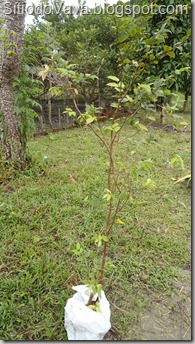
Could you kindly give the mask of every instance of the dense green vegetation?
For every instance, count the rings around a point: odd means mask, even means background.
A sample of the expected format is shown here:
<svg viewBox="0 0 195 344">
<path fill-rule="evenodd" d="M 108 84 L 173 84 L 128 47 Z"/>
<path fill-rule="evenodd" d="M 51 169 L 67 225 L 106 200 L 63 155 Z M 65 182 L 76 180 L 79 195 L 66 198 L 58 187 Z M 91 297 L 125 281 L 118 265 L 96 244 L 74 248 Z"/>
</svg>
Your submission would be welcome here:
<svg viewBox="0 0 195 344">
<path fill-rule="evenodd" d="M 109 75 L 114 75 L 127 84 L 132 84 L 128 94 L 132 94 L 139 83 L 152 84 L 157 83 L 156 90 L 156 101 L 162 109 L 177 90 L 185 94 L 186 102 L 191 94 L 191 72 L 190 68 L 191 60 L 191 14 L 190 1 L 186 0 L 183 4 L 189 7 L 187 12 L 162 15 L 156 14 L 140 15 L 135 17 L 104 14 L 96 15 L 67 15 L 62 11 L 58 14 L 36 16 L 35 25 L 27 29 L 25 36 L 24 67 L 36 78 L 39 71 L 43 69 L 43 65 L 47 65 L 47 73 L 39 92 L 39 96 L 49 100 L 59 98 L 69 99 L 70 95 L 63 77 L 68 77 L 72 84 L 78 91 L 78 100 L 88 104 L 95 102 L 100 106 L 105 100 L 107 105 L 111 104 L 113 97 L 113 90 L 106 87 Z M 59 69 L 66 69 L 68 65 L 69 72 L 61 73 Z M 128 4 L 119 1 L 114 7 Z M 57 92 L 52 91 L 48 92 L 51 87 L 58 88 Z M 44 0 L 43 2 L 51 5 L 52 1 Z M 173 1 L 167 1 L 165 5 L 173 4 Z M 157 0 L 155 6 L 159 6 Z M 83 7 L 82 2 L 78 6 Z M 186 103 L 183 109 L 186 110 Z M 59 6 L 62 1 L 58 1 Z M 149 5 L 150 1 L 145 2 Z"/>
</svg>

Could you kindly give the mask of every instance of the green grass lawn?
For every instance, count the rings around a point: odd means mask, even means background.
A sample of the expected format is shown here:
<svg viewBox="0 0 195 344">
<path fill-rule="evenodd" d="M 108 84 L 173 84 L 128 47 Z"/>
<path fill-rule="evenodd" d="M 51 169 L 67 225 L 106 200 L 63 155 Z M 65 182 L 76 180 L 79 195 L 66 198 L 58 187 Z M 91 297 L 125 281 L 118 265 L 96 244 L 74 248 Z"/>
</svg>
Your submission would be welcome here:
<svg viewBox="0 0 195 344">
<path fill-rule="evenodd" d="M 64 326 L 64 307 L 68 298 L 73 295 L 72 285 L 85 283 L 99 271 L 102 248 L 95 245 L 95 239 L 103 230 L 106 217 L 106 207 L 102 199 L 106 185 L 107 156 L 105 150 L 88 128 L 78 128 L 30 141 L 29 148 L 33 158 L 32 166 L 22 174 L 17 174 L 14 179 L 9 179 L 1 183 L 0 200 L 1 272 L 0 278 L 1 300 L 0 340 L 67 340 Z M 116 159 L 122 161 L 129 175 L 130 197 L 120 215 L 124 225 L 115 225 L 109 244 L 104 290 L 111 305 L 111 321 L 120 331 L 123 339 L 134 340 L 136 336 L 134 329 L 144 311 L 150 302 L 151 297 L 162 298 L 173 296 L 177 291 L 174 286 L 174 278 L 180 278 L 181 269 L 190 269 L 190 251 L 191 218 L 190 191 L 183 183 L 174 184 L 174 180 L 189 172 L 191 159 L 190 154 L 191 145 L 190 132 L 183 129 L 182 121 L 190 123 L 189 115 L 178 116 L 173 120 L 181 131 L 167 131 L 160 128 L 149 127 L 148 132 L 139 132 L 136 136 L 131 126 L 126 125 L 116 148 Z M 179 162 L 172 167 L 168 163 L 177 153 L 184 161 L 185 171 L 181 170 Z M 152 167 L 150 171 L 142 169 L 141 160 L 152 160 Z M 139 165 L 140 169 L 137 177 L 131 174 Z M 75 248 L 79 242 L 81 249 L 79 253 L 75 255 Z M 147 179 L 152 179 L 152 187 L 147 187 Z"/>
</svg>

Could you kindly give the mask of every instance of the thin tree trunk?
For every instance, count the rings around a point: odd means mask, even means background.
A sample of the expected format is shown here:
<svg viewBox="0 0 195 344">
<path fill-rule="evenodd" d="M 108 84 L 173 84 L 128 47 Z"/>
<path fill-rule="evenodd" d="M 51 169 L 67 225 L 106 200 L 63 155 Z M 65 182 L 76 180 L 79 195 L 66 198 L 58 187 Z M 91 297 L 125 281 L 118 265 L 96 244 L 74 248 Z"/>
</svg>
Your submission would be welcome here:
<svg viewBox="0 0 195 344">
<path fill-rule="evenodd" d="M 165 124 L 165 109 L 164 105 L 165 103 L 165 99 L 163 97 L 159 97 L 157 102 L 156 103 L 156 110 L 158 111 L 159 108 L 160 110 L 160 122 L 161 124 Z"/>
<path fill-rule="evenodd" d="M 60 129 L 62 127 L 61 122 L 61 116 L 60 107 L 58 110 L 58 125 Z"/>
<path fill-rule="evenodd" d="M 0 18 L 2 22 L 0 25 L 1 32 L 0 39 L 0 157 L 15 162 L 24 161 L 25 157 L 24 146 L 22 142 L 19 127 L 19 117 L 14 110 L 14 95 L 13 78 L 18 77 L 20 72 L 24 38 L 24 24 L 25 16 L 16 11 L 14 12 L 13 7 L 19 2 L 16 0 L 9 2 L 2 0 L 0 2 Z M 24 0 L 22 4 L 26 4 Z"/>
<path fill-rule="evenodd" d="M 53 128 L 52 121 L 52 103 L 51 96 L 52 95 L 48 94 L 48 114 L 49 124 L 51 129 Z M 52 86 L 52 84 L 50 80 L 49 82 L 49 88 L 53 87 Z"/>
<path fill-rule="evenodd" d="M 162 106 L 160 120 L 161 120 L 161 124 L 165 124 L 165 109 L 163 105 Z"/>
<path fill-rule="evenodd" d="M 52 123 L 52 110 L 51 99 L 49 95 L 48 102 L 48 115 L 49 123 L 51 130 L 53 128 Z"/>
<path fill-rule="evenodd" d="M 186 113 L 188 104 L 188 93 L 185 93 L 185 98 L 183 106 L 183 112 Z"/>
</svg>

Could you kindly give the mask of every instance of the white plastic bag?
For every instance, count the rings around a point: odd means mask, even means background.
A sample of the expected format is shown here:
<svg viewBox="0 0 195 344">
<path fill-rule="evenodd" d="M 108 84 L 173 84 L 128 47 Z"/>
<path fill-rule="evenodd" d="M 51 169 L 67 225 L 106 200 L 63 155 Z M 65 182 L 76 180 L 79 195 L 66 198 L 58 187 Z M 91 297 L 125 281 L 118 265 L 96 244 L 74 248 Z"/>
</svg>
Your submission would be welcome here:
<svg viewBox="0 0 195 344">
<path fill-rule="evenodd" d="M 68 336 L 68 340 L 102 340 L 104 336 L 109 330 L 111 328 L 110 317 L 110 306 L 108 301 L 106 298 L 105 293 L 101 290 L 101 298 L 99 298 L 99 302 L 101 313 L 95 311 L 91 309 L 86 306 L 89 298 L 90 292 L 86 286 L 87 285 L 80 285 L 72 287 L 72 289 L 78 292 L 71 298 L 69 298 L 65 307 L 65 328 L 67 332 Z M 97 295 L 94 295 L 94 299 L 96 299 Z"/>
</svg>

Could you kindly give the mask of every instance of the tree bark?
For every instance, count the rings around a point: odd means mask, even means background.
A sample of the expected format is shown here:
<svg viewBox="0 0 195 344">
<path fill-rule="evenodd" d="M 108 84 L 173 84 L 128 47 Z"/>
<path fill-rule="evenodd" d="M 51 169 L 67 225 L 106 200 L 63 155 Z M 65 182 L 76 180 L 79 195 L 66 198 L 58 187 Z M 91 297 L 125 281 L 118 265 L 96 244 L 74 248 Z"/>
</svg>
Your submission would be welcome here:
<svg viewBox="0 0 195 344">
<path fill-rule="evenodd" d="M 188 104 L 188 93 L 185 93 L 185 98 L 183 106 L 183 112 L 186 113 Z"/>
<path fill-rule="evenodd" d="M 50 128 L 53 129 L 52 120 L 52 101 L 50 93 L 48 96 L 48 116 Z M 52 86 L 52 84 L 50 80 L 49 82 L 49 88 L 53 87 Z"/>
<path fill-rule="evenodd" d="M 19 117 L 14 110 L 14 102 L 15 100 L 13 82 L 14 77 L 18 77 L 20 72 L 24 40 L 24 27 L 25 15 L 22 10 L 22 8 L 18 6 L 19 2 L 16 0 L 12 0 L 9 2 L 5 0 L 0 0 L 0 78 L 0 152 L 1 158 L 15 162 L 24 162 L 25 156 L 24 147 L 22 143 L 19 127 Z M 24 5 L 26 0 L 20 3 Z"/>
<path fill-rule="evenodd" d="M 162 106 L 160 118 L 161 124 L 164 125 L 165 123 L 165 110 L 164 106 Z"/>
</svg>

